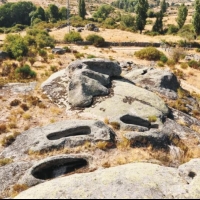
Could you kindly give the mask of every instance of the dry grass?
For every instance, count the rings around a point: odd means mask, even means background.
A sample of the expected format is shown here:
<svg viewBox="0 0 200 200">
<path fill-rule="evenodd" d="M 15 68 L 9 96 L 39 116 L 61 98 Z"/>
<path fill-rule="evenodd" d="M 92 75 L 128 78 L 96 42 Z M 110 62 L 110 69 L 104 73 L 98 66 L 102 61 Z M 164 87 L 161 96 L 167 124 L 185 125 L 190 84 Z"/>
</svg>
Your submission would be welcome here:
<svg viewBox="0 0 200 200">
<path fill-rule="evenodd" d="M 108 143 L 104 141 L 101 141 L 97 142 L 96 146 L 98 149 L 105 150 L 108 148 Z"/>
<path fill-rule="evenodd" d="M 194 125 L 192 125 L 191 128 L 192 130 L 200 134 L 200 126 Z"/>
<path fill-rule="evenodd" d="M 19 132 L 15 132 L 11 135 L 3 137 L 3 140 L 2 138 L 1 143 L 3 147 L 7 147 L 13 143 L 18 135 L 21 134 Z"/>
<path fill-rule="evenodd" d="M 125 150 L 130 149 L 130 144 L 131 146 L 130 140 L 129 140 L 124 137 L 122 139 L 117 142 L 117 149 L 124 151 Z"/>
<path fill-rule="evenodd" d="M 113 129 L 118 130 L 120 129 L 120 124 L 117 122 L 110 122 L 110 126 L 111 125 Z"/>
<path fill-rule="evenodd" d="M 5 133 L 7 131 L 7 127 L 6 124 L 0 124 L 0 134 Z"/>
<path fill-rule="evenodd" d="M 157 116 L 149 116 L 148 118 L 149 122 L 156 122 L 157 120 Z"/>
<path fill-rule="evenodd" d="M 8 158 L 2 158 L 4 159 L 0 159 L 0 167 L 3 166 L 4 166 L 13 162 L 13 160 Z"/>
<path fill-rule="evenodd" d="M 12 189 L 12 193 L 11 196 L 14 197 L 18 195 L 20 193 L 28 189 L 28 186 L 24 184 L 23 185 L 17 184 L 15 185 L 14 185 Z"/>
<path fill-rule="evenodd" d="M 56 115 L 60 115 L 62 113 L 62 109 L 61 109 L 57 107 L 52 107 L 50 110 L 52 114 Z"/>
<path fill-rule="evenodd" d="M 24 120 L 30 120 L 32 118 L 31 113 L 24 113 L 22 116 Z"/>
</svg>

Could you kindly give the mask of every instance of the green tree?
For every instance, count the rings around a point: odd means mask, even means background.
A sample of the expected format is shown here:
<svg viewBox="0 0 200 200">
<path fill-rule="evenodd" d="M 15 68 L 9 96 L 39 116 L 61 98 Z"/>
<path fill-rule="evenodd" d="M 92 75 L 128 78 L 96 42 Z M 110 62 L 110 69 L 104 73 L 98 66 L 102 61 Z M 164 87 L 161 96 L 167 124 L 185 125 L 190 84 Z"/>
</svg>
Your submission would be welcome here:
<svg viewBox="0 0 200 200">
<path fill-rule="evenodd" d="M 136 16 L 136 26 L 137 30 L 141 31 L 140 32 L 141 35 L 142 31 L 142 29 L 143 31 L 146 24 L 147 14 L 147 12 L 149 7 L 148 0 L 138 0 L 138 2 L 136 6 L 136 10 L 135 10 L 137 15 Z"/>
<path fill-rule="evenodd" d="M 195 12 L 193 16 L 193 24 L 195 31 L 195 32 L 198 36 L 200 33 L 200 0 L 196 0 L 195 3 Z"/>
<path fill-rule="evenodd" d="M 114 8 L 112 6 L 108 5 L 102 5 L 102 7 L 101 5 L 95 13 L 94 13 L 93 17 L 96 18 L 102 18 L 104 20 L 109 17 L 109 16 L 114 10 Z"/>
<path fill-rule="evenodd" d="M 178 10 L 178 18 L 176 19 L 179 29 L 181 29 L 185 23 L 188 13 L 188 11 L 187 7 L 183 4 L 182 3 Z"/>
<path fill-rule="evenodd" d="M 0 27 L 11 27 L 15 25 L 16 24 L 30 25 L 31 23 L 31 17 L 28 15 L 32 12 L 36 10 L 36 7 L 30 2 L 19 2 L 17 3 L 6 3 L 5 5 L 1 6 L 0 7 Z"/>
<path fill-rule="evenodd" d="M 59 20 L 60 16 L 59 15 L 59 10 L 57 6 L 53 4 L 50 4 L 48 7 L 46 12 L 48 13 L 45 15 L 49 17 L 46 17 L 50 19 L 48 20 L 51 22 L 57 22 L 55 21 Z"/>
<path fill-rule="evenodd" d="M 41 21 L 45 21 L 46 17 L 45 16 L 45 12 L 43 8 L 42 7 L 38 7 L 36 11 L 31 12 L 29 15 L 30 18 L 31 16 L 31 24 L 33 24 L 34 20 L 35 22 L 37 18 L 38 22 L 40 20 Z"/>
<path fill-rule="evenodd" d="M 152 31 L 155 32 L 162 33 L 163 31 L 163 12 L 161 11 L 157 14 L 156 19 L 156 20 L 153 26 Z"/>
<path fill-rule="evenodd" d="M 86 11 L 86 9 L 85 0 L 79 0 L 79 9 L 78 7 L 79 11 L 79 16 L 83 19 L 85 19 Z"/>
<path fill-rule="evenodd" d="M 161 10 L 164 14 L 167 10 L 167 4 L 165 0 L 162 0 L 160 4 Z"/>
<path fill-rule="evenodd" d="M 59 10 L 59 15 L 61 20 L 66 20 L 67 19 L 68 11 L 66 7 L 61 7 Z"/>
</svg>

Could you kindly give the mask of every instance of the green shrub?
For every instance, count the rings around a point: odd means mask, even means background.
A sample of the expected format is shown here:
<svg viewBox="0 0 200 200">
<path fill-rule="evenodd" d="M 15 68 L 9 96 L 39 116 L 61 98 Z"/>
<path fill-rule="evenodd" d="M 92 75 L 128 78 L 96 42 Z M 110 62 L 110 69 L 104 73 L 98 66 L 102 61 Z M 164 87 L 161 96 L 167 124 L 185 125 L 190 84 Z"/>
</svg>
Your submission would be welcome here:
<svg viewBox="0 0 200 200">
<path fill-rule="evenodd" d="M 42 57 L 47 57 L 47 51 L 43 50 L 45 49 L 40 49 L 39 51 L 39 55 Z"/>
<path fill-rule="evenodd" d="M 9 53 L 10 57 L 17 59 L 18 57 L 22 56 L 26 56 L 26 55 L 28 51 L 28 46 L 25 41 L 20 35 L 16 35 L 8 34 L 6 37 L 3 48 L 4 50 L 5 51 Z"/>
<path fill-rule="evenodd" d="M 83 41 L 83 40 L 79 32 L 71 32 L 67 34 L 64 36 L 64 41 L 67 42 L 72 42 Z"/>
<path fill-rule="evenodd" d="M 74 53 L 75 58 L 78 59 L 85 57 L 84 56 L 84 54 L 82 53 Z"/>
<path fill-rule="evenodd" d="M 29 45 L 33 45 L 37 47 L 38 48 L 50 47 L 53 48 L 55 44 L 55 40 L 49 35 L 49 33 L 43 30 L 33 29 L 29 29 L 27 32 L 27 34 L 24 39 L 25 39 L 25 40 Z"/>
<path fill-rule="evenodd" d="M 200 62 L 194 61 L 196 60 L 192 60 L 188 62 L 189 67 L 196 69 L 200 69 Z"/>
<path fill-rule="evenodd" d="M 92 35 L 88 35 L 86 38 L 86 41 L 92 42 L 94 46 L 99 47 L 101 47 L 105 45 L 105 41 L 104 38 L 100 36 L 95 34 L 90 34 Z"/>
<path fill-rule="evenodd" d="M 92 55 L 88 55 L 87 58 L 90 59 L 96 58 L 96 56 Z"/>
<path fill-rule="evenodd" d="M 177 26 L 173 25 L 169 25 L 169 27 L 167 33 L 168 34 L 176 34 L 179 30 L 179 28 Z"/>
<path fill-rule="evenodd" d="M 18 76 L 23 79 L 32 78 L 36 78 L 36 72 L 32 71 L 29 65 L 26 65 L 22 67 L 16 69 L 16 71 L 15 71 Z"/>
<path fill-rule="evenodd" d="M 146 35 L 153 36 L 161 35 L 157 32 L 149 31 L 147 31 L 143 33 Z"/>
<path fill-rule="evenodd" d="M 163 55 L 160 57 L 160 61 L 163 61 L 161 62 L 165 63 L 169 60 L 168 59 L 165 55 Z"/>
<path fill-rule="evenodd" d="M 152 60 L 156 61 L 160 60 L 163 55 L 164 57 L 164 54 L 160 51 L 158 50 L 154 47 L 147 47 L 139 51 L 135 52 L 135 56 L 139 58 L 139 59 Z"/>
</svg>

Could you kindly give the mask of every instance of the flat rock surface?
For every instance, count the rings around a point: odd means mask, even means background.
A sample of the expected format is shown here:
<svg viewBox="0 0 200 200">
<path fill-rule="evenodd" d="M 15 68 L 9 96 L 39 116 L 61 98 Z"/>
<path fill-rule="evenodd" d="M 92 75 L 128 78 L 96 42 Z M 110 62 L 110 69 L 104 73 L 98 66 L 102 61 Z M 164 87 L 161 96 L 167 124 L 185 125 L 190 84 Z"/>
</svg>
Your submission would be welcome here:
<svg viewBox="0 0 200 200">
<path fill-rule="evenodd" d="M 16 159 L 20 159 L 23 157 L 27 157 L 29 152 L 41 152 L 42 150 L 46 150 L 61 149 L 67 147 L 73 147 L 83 145 L 86 141 L 95 142 L 101 141 L 114 142 L 115 138 L 115 133 L 106 125 L 102 121 L 86 120 L 67 120 L 52 124 L 42 127 L 34 128 L 27 131 L 18 136 L 13 144 L 8 147 L 1 153 L 0 152 L 0 157 L 11 158 Z"/>
<path fill-rule="evenodd" d="M 168 115 L 169 111 L 168 107 L 166 105 L 162 99 L 155 94 L 142 88 L 135 86 L 134 84 L 122 79 L 123 80 L 114 80 L 113 83 L 113 95 L 109 96 L 109 97 L 102 100 L 94 106 L 89 108 L 84 109 L 84 113 L 91 113 L 94 115 L 99 116 L 103 118 L 107 117 L 113 119 L 117 117 L 120 117 L 126 114 L 135 115 L 139 117 L 148 119 L 149 116 L 155 116 L 159 118 L 161 118 Z"/>
<path fill-rule="evenodd" d="M 93 199 L 97 198 L 104 199 L 119 199 L 123 198 L 127 199 L 144 198 L 156 199 L 183 198 L 200 198 L 199 187 L 199 180 L 200 168 L 196 171 L 197 175 L 188 183 L 184 176 L 179 175 L 179 169 L 160 166 L 155 164 L 141 163 L 134 163 L 107 169 L 99 170 L 92 173 L 82 174 L 77 174 L 53 180 L 34 187 L 22 193 L 15 198 L 18 199 L 54 199 L 77 199 L 84 198 Z"/>
</svg>

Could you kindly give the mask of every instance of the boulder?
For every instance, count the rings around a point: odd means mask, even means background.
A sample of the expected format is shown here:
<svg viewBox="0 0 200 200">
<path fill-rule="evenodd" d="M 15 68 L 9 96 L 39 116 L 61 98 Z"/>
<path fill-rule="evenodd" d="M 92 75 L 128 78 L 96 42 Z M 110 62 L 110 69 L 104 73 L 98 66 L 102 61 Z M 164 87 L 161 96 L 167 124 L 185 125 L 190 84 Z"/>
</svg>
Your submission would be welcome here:
<svg viewBox="0 0 200 200">
<path fill-rule="evenodd" d="M 96 25 L 91 23 L 89 25 L 88 23 L 85 27 L 85 30 L 94 31 L 99 32 L 95 30 L 99 30 L 97 26 L 96 28 Z"/>
<path fill-rule="evenodd" d="M 109 89 L 107 88 L 111 82 L 110 79 L 111 77 L 120 76 L 121 72 L 120 68 L 117 63 L 112 62 L 110 61 L 99 59 L 96 59 L 92 60 L 88 60 L 76 61 L 69 65 L 68 68 L 69 77 L 70 79 L 68 91 L 68 100 L 70 104 L 74 107 L 86 107 L 91 105 L 93 100 L 93 97 L 98 96 L 104 96 L 109 94 Z"/>
<path fill-rule="evenodd" d="M 152 130 L 154 131 L 138 132 L 133 132 L 125 133 L 124 135 L 125 139 L 126 137 L 129 141 L 130 139 L 131 147 L 146 147 L 151 146 L 155 149 L 162 149 L 168 151 L 169 149 L 169 145 L 173 144 L 172 143 L 173 137 L 175 137 L 175 135 L 173 135 L 173 133 L 170 135 L 168 135 L 164 133 L 161 132 L 163 131 L 158 131 Z"/>
<path fill-rule="evenodd" d="M 47 96 L 57 104 L 61 106 L 67 106 L 67 95 L 68 97 L 67 91 L 68 81 L 66 69 L 64 69 L 62 70 L 57 72 L 51 75 L 46 81 L 42 83 L 41 87 L 44 93 L 48 95 Z"/>
<path fill-rule="evenodd" d="M 120 66 L 116 63 L 108 60 L 98 59 L 92 59 L 88 60 L 78 60 L 72 63 L 68 66 L 66 70 L 63 70 L 54 74 L 46 81 L 42 84 L 42 88 L 45 93 L 58 104 L 67 106 L 75 107 L 79 107 L 83 108 L 91 105 L 94 97 L 99 96 L 107 95 L 110 93 L 109 89 L 111 82 L 112 77 L 120 76 L 121 72 Z"/>
<path fill-rule="evenodd" d="M 126 78 L 138 85 L 142 87 L 151 91 L 157 92 L 171 99 L 176 99 L 177 97 L 177 91 L 179 87 L 180 89 L 180 84 L 177 79 L 177 78 L 174 74 L 169 71 L 164 70 L 155 68 L 144 67 L 140 68 L 133 68 L 133 70 L 124 76 Z"/>
<path fill-rule="evenodd" d="M 0 52 L 0 60 L 3 60 L 8 58 L 9 57 L 8 53 L 1 51 Z"/>
<path fill-rule="evenodd" d="M 98 118 L 103 119 L 108 118 L 110 122 L 114 122 L 119 123 L 123 130 L 133 131 L 137 129 L 141 129 L 141 131 L 150 130 L 148 129 L 152 127 L 149 121 L 149 117 L 154 116 L 157 120 L 156 122 L 157 126 L 162 125 L 162 121 L 168 116 L 169 112 L 168 108 L 162 99 L 155 94 L 149 91 L 142 88 L 136 86 L 132 83 L 124 79 L 119 80 L 113 80 L 113 88 L 112 95 L 105 97 L 100 98 L 95 101 L 97 101 L 95 105 L 89 108 L 85 108 L 82 115 L 89 115 Z"/>
<path fill-rule="evenodd" d="M 12 187 L 13 185 L 17 183 L 17 182 L 24 174 L 27 170 L 28 169 L 33 165 L 33 162 L 28 162 L 20 161 L 22 162 L 17 162 L 9 164 L 5 166 L 0 167 L 0 186 L 1 184 L 0 191 L 0 196 L 6 196 L 5 192 L 9 191 Z"/>
<path fill-rule="evenodd" d="M 42 183 L 50 179 L 54 179 L 61 176 L 66 176 L 66 175 L 76 171 L 79 169 L 85 169 L 90 167 L 92 161 L 92 157 L 88 155 L 83 155 L 75 154 L 77 155 L 70 154 L 72 155 L 60 155 L 46 158 L 46 159 L 41 160 L 38 162 L 28 170 L 27 171 L 23 177 L 18 181 L 18 184 L 26 185 L 29 187 Z"/>
<path fill-rule="evenodd" d="M 27 131 L 18 136 L 13 144 L 8 147 L 1 153 L 0 152 L 0 157 L 4 157 L 9 158 L 18 159 L 22 157 L 27 157 L 28 153 L 46 151 L 56 149 L 62 149 L 66 147 L 73 147 L 77 146 L 82 145 L 87 141 L 93 142 L 94 143 L 100 141 L 104 141 L 113 143 L 115 140 L 115 133 L 101 121 L 86 120 L 84 121 L 78 120 L 63 121 L 52 124 L 42 127 L 34 128 Z"/>
<path fill-rule="evenodd" d="M 107 169 L 98 170 L 91 173 L 81 174 L 77 174 L 66 177 L 56 179 L 36 186 L 18 195 L 16 199 L 53 199 L 78 199 L 82 198 L 87 199 L 92 199 L 96 198 L 101 199 L 142 199 L 146 198 L 157 199 L 166 199 L 189 198 L 200 198 L 199 187 L 199 182 L 200 168 L 197 169 L 197 175 L 189 184 L 183 175 L 179 174 L 179 169 L 161 166 L 156 164 L 144 163 L 133 163 Z"/>
</svg>

